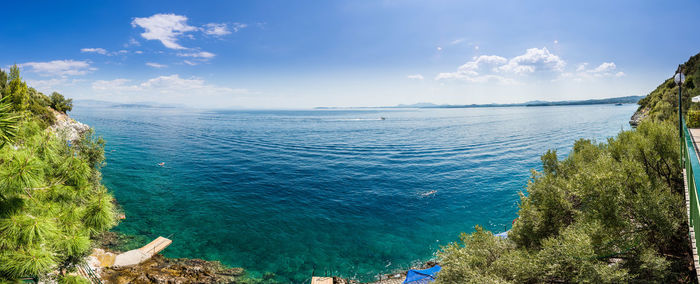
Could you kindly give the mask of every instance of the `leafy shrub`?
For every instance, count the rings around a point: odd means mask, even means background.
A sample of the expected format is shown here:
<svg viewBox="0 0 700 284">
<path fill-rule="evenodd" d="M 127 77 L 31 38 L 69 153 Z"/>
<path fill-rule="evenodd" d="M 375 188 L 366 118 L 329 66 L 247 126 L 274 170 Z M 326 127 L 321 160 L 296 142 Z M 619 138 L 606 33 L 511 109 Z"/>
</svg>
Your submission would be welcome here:
<svg viewBox="0 0 700 284">
<path fill-rule="evenodd" d="M 57 111 L 65 113 L 72 110 L 72 99 L 66 99 L 63 95 L 59 94 L 61 93 L 53 92 L 50 97 L 51 103 L 51 107 Z"/>
<path fill-rule="evenodd" d="M 686 248 L 687 239 L 679 160 L 679 148 L 675 124 L 668 122 L 643 121 L 636 130 L 624 131 L 604 143 L 597 144 L 589 140 L 578 140 L 567 158 L 559 161 L 554 151 L 549 151 L 542 156 L 543 172 L 534 171 L 527 187 L 527 194 L 521 194 L 519 217 L 514 224 L 508 239 L 500 239 L 478 227 L 472 234 L 463 234 L 460 241 L 442 248 L 438 255 L 443 268 L 437 279 L 439 283 L 498 283 L 503 282 L 526 283 L 616 283 L 646 281 L 668 283 L 685 279 L 687 273 Z"/>
<path fill-rule="evenodd" d="M 688 115 L 687 126 L 691 128 L 696 128 L 700 127 L 700 110 L 689 110 Z"/>
<path fill-rule="evenodd" d="M 62 277 L 61 277 L 58 282 L 60 284 L 90 284 L 91 282 L 84 278 L 79 276 L 67 275 Z"/>
</svg>

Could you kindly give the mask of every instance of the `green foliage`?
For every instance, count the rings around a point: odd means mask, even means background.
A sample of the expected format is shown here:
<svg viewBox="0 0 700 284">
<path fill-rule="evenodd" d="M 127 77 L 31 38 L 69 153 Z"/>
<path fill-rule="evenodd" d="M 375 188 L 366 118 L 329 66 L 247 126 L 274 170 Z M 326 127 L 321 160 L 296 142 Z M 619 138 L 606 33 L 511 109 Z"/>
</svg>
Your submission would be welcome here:
<svg viewBox="0 0 700 284">
<path fill-rule="evenodd" d="M 639 106 L 639 111 L 643 111 L 648 112 L 650 118 L 657 120 L 675 120 L 677 123 L 678 95 L 678 85 L 673 81 L 673 77 L 666 80 L 644 98 L 638 102 Z M 691 101 L 692 97 L 700 95 L 700 67 L 700 53 L 689 58 L 689 60 L 681 65 L 682 72 L 686 75 L 686 80 L 682 87 L 682 104 L 684 115 L 693 104 Z M 671 70 L 675 73 L 676 69 Z"/>
<path fill-rule="evenodd" d="M 20 74 L 19 68 L 17 65 L 13 65 L 10 70 L 9 82 L 6 88 L 6 93 L 2 96 L 6 96 L 13 106 L 13 110 L 18 111 L 26 110 L 29 104 L 29 90 L 27 84 L 21 79 Z"/>
<path fill-rule="evenodd" d="M 95 137 L 92 133 L 71 147 L 45 128 L 55 119 L 49 107 L 53 103 L 50 99 L 21 81 L 18 68 L 13 67 L 2 86 L 4 72 L 0 72 L 0 91 L 6 95 L 0 103 L 0 140 L 3 144 L 0 148 L 0 282 L 11 281 L 21 277 L 40 276 L 57 269 L 62 270 L 69 268 L 82 260 L 89 252 L 91 245 L 90 237 L 114 226 L 117 220 L 112 197 L 100 183 L 99 169 L 104 160 L 104 141 Z M 62 97 L 55 102 L 64 103 L 64 111 L 70 109 L 70 101 Z M 62 281 L 78 281 L 65 276 Z"/>
<path fill-rule="evenodd" d="M 58 282 L 60 284 L 90 284 L 91 282 L 83 277 L 70 275 L 66 275 L 66 276 L 61 277 Z"/>
<path fill-rule="evenodd" d="M 691 128 L 699 128 L 700 126 L 700 110 L 689 110 L 688 113 L 687 126 Z"/>
<path fill-rule="evenodd" d="M 72 99 L 67 99 L 62 95 L 57 92 L 53 92 L 50 97 L 50 106 L 57 111 L 65 113 L 72 110 Z"/>
<path fill-rule="evenodd" d="M 13 142 L 18 130 L 18 124 L 19 116 L 11 112 L 12 107 L 9 103 L 5 102 L 5 99 L 0 99 L 0 148 L 2 148 L 5 144 Z"/>
<path fill-rule="evenodd" d="M 643 121 L 636 130 L 624 131 L 606 143 L 596 144 L 589 140 L 577 140 L 572 151 L 565 160 L 558 160 L 555 152 L 549 151 L 542 156 L 543 172 L 534 171 L 527 187 L 527 194 L 521 194 L 519 216 L 507 239 L 500 239 L 478 227 L 474 233 L 461 235 L 461 241 L 442 248 L 438 255 L 443 268 L 438 277 L 438 283 L 540 283 L 565 282 L 614 283 L 643 281 L 662 282 L 675 282 L 687 276 L 686 250 L 687 232 L 685 221 L 676 126 L 668 122 Z"/>
<path fill-rule="evenodd" d="M 51 99 L 35 89 L 28 86 L 21 78 L 19 69 L 16 65 L 11 67 L 9 76 L 4 71 L 0 70 L 0 92 L 3 102 L 8 103 L 7 110 L 14 112 L 16 116 L 25 117 L 31 119 L 37 119 L 41 124 L 43 129 L 55 123 L 55 117 L 51 110 L 48 108 L 51 104 Z M 72 99 L 66 99 L 61 96 L 62 100 L 57 99 L 57 101 L 62 103 L 62 108 L 72 108 Z M 0 109 L 0 113 L 6 113 L 4 109 Z M 0 117 L 1 124 L 2 117 Z"/>
</svg>

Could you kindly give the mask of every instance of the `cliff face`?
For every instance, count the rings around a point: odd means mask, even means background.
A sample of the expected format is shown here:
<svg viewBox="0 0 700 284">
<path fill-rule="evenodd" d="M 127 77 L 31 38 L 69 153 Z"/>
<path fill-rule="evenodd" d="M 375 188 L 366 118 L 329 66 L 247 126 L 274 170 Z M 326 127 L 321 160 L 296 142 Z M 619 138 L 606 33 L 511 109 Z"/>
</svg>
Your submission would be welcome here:
<svg viewBox="0 0 700 284">
<path fill-rule="evenodd" d="M 648 115 L 650 110 L 650 108 L 646 107 L 642 108 L 639 108 L 633 115 L 630 119 L 629 124 L 634 127 L 636 127 L 644 119 L 649 116 Z"/>
<path fill-rule="evenodd" d="M 56 119 L 56 123 L 48 128 L 55 133 L 59 137 L 65 140 L 69 141 L 74 142 L 80 139 L 84 133 L 85 133 L 91 128 L 87 125 L 82 123 L 75 120 L 71 118 L 67 115 L 54 110 L 50 109 L 53 113 Z"/>
</svg>

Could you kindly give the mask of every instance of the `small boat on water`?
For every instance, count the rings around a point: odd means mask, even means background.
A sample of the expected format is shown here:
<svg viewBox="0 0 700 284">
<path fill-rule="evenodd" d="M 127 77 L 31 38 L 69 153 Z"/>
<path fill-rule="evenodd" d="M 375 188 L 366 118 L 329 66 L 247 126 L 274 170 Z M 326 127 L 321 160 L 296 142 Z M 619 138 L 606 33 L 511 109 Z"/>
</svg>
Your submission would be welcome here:
<svg viewBox="0 0 700 284">
<path fill-rule="evenodd" d="M 163 162 L 157 164 L 160 166 L 164 166 L 165 163 Z"/>
<path fill-rule="evenodd" d="M 386 117 L 380 117 L 380 120 L 386 120 Z"/>
<path fill-rule="evenodd" d="M 621 106 L 624 104 L 622 103 L 616 103 L 615 106 Z"/>
<path fill-rule="evenodd" d="M 436 190 L 432 190 L 421 194 L 421 196 L 425 197 L 433 195 L 438 192 Z"/>
</svg>

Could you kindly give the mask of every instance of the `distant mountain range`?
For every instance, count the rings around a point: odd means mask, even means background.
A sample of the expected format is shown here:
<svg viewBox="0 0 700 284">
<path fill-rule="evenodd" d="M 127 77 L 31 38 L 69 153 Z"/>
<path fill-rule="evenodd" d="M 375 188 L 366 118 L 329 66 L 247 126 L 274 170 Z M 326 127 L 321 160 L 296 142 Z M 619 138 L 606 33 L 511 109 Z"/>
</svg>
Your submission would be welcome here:
<svg viewBox="0 0 700 284">
<path fill-rule="evenodd" d="M 470 108 L 493 107 L 499 107 L 546 106 L 586 105 L 605 104 L 623 104 L 636 103 L 646 96 L 624 96 L 626 97 L 621 97 L 601 99 L 578 100 L 558 101 L 544 101 L 538 100 L 521 103 L 501 104 L 480 104 L 458 105 L 451 105 L 447 104 L 439 105 L 431 103 L 401 104 L 394 106 L 372 107 L 318 107 L 315 109 L 346 109 L 369 108 Z"/>
</svg>

